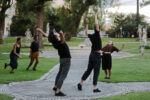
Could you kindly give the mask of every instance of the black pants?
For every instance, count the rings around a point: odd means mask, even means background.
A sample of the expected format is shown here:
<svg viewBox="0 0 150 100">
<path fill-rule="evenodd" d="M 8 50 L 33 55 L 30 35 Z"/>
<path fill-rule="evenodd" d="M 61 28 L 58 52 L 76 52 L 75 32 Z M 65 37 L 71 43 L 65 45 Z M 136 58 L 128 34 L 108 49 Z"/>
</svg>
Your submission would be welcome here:
<svg viewBox="0 0 150 100">
<path fill-rule="evenodd" d="M 55 85 L 58 87 L 56 88 L 61 88 L 64 81 L 67 76 L 68 73 L 70 68 L 71 62 L 71 58 L 61 58 L 60 61 L 60 66 L 59 71 L 57 75 L 55 81 Z"/>
<path fill-rule="evenodd" d="M 97 85 L 98 78 L 100 70 L 101 58 L 101 54 L 99 53 L 91 52 L 90 57 L 89 55 L 89 60 L 88 67 L 84 74 L 83 73 L 82 80 L 85 81 L 87 79 L 90 74 L 92 70 L 94 70 L 93 81 L 93 85 Z"/>
</svg>

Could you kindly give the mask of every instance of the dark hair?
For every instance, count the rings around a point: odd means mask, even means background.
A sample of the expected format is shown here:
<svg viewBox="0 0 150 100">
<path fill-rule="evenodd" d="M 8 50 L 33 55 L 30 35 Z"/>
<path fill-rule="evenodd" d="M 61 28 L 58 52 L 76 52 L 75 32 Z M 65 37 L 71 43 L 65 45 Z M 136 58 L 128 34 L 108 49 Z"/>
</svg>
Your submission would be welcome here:
<svg viewBox="0 0 150 100">
<path fill-rule="evenodd" d="M 34 39 L 40 35 L 36 34 L 34 35 Z"/>
<path fill-rule="evenodd" d="M 18 37 L 16 42 L 20 41 L 21 39 L 21 37 Z"/>
<path fill-rule="evenodd" d="M 50 31 L 48 38 L 48 41 L 52 43 L 56 41 L 57 41 L 56 36 L 55 36 L 53 31 Z"/>
</svg>

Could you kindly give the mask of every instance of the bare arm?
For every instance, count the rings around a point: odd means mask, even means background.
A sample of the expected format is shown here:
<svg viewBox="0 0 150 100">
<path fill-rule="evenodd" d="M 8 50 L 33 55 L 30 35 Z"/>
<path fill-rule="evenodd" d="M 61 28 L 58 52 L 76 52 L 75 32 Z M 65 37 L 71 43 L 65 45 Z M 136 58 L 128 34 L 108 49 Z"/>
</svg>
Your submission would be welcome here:
<svg viewBox="0 0 150 100">
<path fill-rule="evenodd" d="M 65 42 L 65 38 L 63 34 L 63 31 L 61 29 L 60 33 L 61 43 L 64 43 Z"/>
<path fill-rule="evenodd" d="M 86 26 L 85 33 L 87 37 L 88 35 L 88 27 L 89 21 L 87 17 L 86 19 Z"/>
<path fill-rule="evenodd" d="M 118 50 L 121 51 L 122 51 L 123 47 L 124 49 L 125 44 L 122 44 L 122 47 Z"/>
<path fill-rule="evenodd" d="M 45 31 L 44 33 L 42 29 L 38 28 L 36 30 L 41 33 L 44 37 L 48 38 L 48 34 L 45 33 Z"/>
<path fill-rule="evenodd" d="M 14 45 L 13 53 L 20 58 L 22 58 L 16 51 L 17 44 Z"/>
<path fill-rule="evenodd" d="M 98 23 L 97 16 L 95 14 L 95 22 L 96 30 L 99 32 L 100 31 Z"/>
</svg>

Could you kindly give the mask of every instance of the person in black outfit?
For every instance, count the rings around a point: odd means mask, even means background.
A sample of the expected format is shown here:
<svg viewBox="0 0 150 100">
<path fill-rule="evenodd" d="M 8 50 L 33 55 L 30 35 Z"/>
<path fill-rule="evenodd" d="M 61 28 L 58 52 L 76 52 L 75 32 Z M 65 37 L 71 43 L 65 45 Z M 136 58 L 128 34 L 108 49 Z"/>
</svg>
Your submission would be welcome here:
<svg viewBox="0 0 150 100">
<path fill-rule="evenodd" d="M 105 79 L 110 79 L 111 77 L 112 62 L 112 58 L 111 53 L 115 52 L 114 51 L 118 52 L 122 50 L 124 48 L 124 44 L 121 45 L 123 46 L 119 49 L 116 47 L 114 45 L 112 41 L 108 41 L 110 42 L 105 46 L 102 48 L 103 53 L 102 60 L 102 69 L 104 70 L 105 74 Z M 109 77 L 108 74 L 107 73 L 109 73 Z"/>
<path fill-rule="evenodd" d="M 14 73 L 14 69 L 17 69 L 18 65 L 18 58 L 22 58 L 23 57 L 18 54 L 20 54 L 21 42 L 22 42 L 21 38 L 17 38 L 17 41 L 13 48 L 13 49 L 10 54 L 10 64 L 5 63 L 4 69 L 6 69 L 8 65 L 9 66 L 12 68 L 10 72 L 12 75 Z"/>
<path fill-rule="evenodd" d="M 94 87 L 93 91 L 94 93 L 97 92 L 101 92 L 97 87 L 97 83 L 100 70 L 101 58 L 101 51 L 102 45 L 100 36 L 100 32 L 99 34 L 100 30 L 98 24 L 97 18 L 95 15 L 95 25 L 96 25 L 95 29 L 95 33 L 91 35 L 92 34 L 88 34 L 88 26 L 89 22 L 87 18 L 86 21 L 86 29 L 85 33 L 89 38 L 92 44 L 91 51 L 89 58 L 88 68 L 87 69 L 83 75 L 79 84 L 77 85 L 78 89 L 79 90 L 81 91 L 82 89 L 83 80 L 84 81 L 87 79 L 90 74 L 92 70 L 94 70 L 93 81 L 93 87 L 94 85 L 93 89 Z"/>
<path fill-rule="evenodd" d="M 62 31 L 60 30 L 59 34 L 55 32 L 55 33 L 51 31 L 48 37 L 47 34 L 45 34 L 42 30 L 38 28 L 37 30 L 41 33 L 46 37 L 48 38 L 49 42 L 51 42 L 54 48 L 58 50 L 58 53 L 60 57 L 60 66 L 59 71 L 56 77 L 55 81 L 55 85 L 53 89 L 55 92 L 55 96 L 66 96 L 62 91 L 61 93 L 61 88 L 64 81 L 67 76 L 68 73 L 70 68 L 71 62 L 71 57 L 69 48 L 65 41 L 65 39 Z"/>
<path fill-rule="evenodd" d="M 29 69 L 32 65 L 34 61 L 35 58 L 36 61 L 34 65 L 33 70 L 34 71 L 36 71 L 37 64 L 39 63 L 39 48 L 38 35 L 35 35 L 34 37 L 34 41 L 32 43 L 30 47 L 30 55 L 29 56 L 31 60 L 30 59 L 30 63 L 26 69 L 28 72 Z"/>
</svg>

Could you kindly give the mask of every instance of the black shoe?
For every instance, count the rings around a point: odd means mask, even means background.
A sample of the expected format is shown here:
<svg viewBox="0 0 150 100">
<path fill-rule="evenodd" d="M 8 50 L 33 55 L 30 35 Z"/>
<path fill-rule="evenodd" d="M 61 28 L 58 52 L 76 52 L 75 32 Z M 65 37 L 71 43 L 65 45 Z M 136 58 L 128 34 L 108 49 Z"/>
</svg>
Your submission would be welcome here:
<svg viewBox="0 0 150 100">
<path fill-rule="evenodd" d="M 26 71 L 30 70 L 28 69 L 30 68 L 26 68 Z"/>
<path fill-rule="evenodd" d="M 97 87 L 97 89 L 93 90 L 94 93 L 101 92 L 101 89 L 100 91 Z"/>
<path fill-rule="evenodd" d="M 36 68 L 33 68 L 33 71 L 36 71 Z"/>
<path fill-rule="evenodd" d="M 58 89 L 54 87 L 53 90 L 56 91 Z"/>
<path fill-rule="evenodd" d="M 106 79 L 108 79 L 108 77 L 103 78 Z"/>
<path fill-rule="evenodd" d="M 10 72 L 10 74 L 14 74 L 14 72 Z"/>
<path fill-rule="evenodd" d="M 59 93 L 55 93 L 55 96 L 66 96 L 64 93 L 60 92 Z"/>
<path fill-rule="evenodd" d="M 109 76 L 107 79 L 111 79 Z"/>
<path fill-rule="evenodd" d="M 82 91 L 82 85 L 79 83 L 77 86 L 79 91 Z"/>
<path fill-rule="evenodd" d="M 4 69 L 8 68 L 7 67 L 7 64 L 5 62 Z"/>
</svg>

